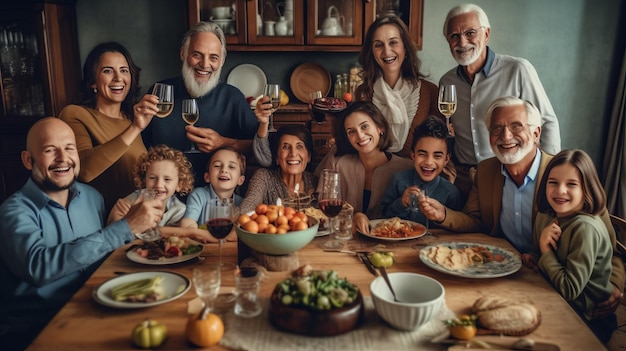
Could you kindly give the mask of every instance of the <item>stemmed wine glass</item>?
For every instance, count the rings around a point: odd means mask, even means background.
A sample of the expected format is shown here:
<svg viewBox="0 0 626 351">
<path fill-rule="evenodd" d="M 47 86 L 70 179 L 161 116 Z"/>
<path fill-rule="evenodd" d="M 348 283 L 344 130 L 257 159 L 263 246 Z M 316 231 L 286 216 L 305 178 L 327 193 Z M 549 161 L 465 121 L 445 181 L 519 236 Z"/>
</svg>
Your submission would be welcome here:
<svg viewBox="0 0 626 351">
<path fill-rule="evenodd" d="M 232 197 L 227 199 L 213 199 L 208 201 L 207 206 L 208 219 L 207 228 L 210 234 L 218 240 L 219 244 L 219 262 L 220 266 L 223 266 L 222 259 L 222 244 L 224 239 L 226 238 L 233 228 L 234 204 Z"/>
<path fill-rule="evenodd" d="M 182 118 L 187 124 L 192 126 L 196 123 L 199 118 L 199 111 L 197 101 L 196 99 L 184 99 L 182 102 Z M 197 153 L 201 152 L 195 148 L 195 143 L 191 142 L 191 146 L 189 150 L 185 151 L 187 153 Z"/>
<path fill-rule="evenodd" d="M 160 118 L 164 118 L 170 115 L 173 109 L 174 99 L 174 89 L 172 85 L 161 83 L 156 83 L 154 86 L 151 94 L 156 96 L 159 98 L 159 102 L 157 104 L 158 111 L 155 115 Z"/>
<path fill-rule="evenodd" d="M 264 92 L 264 95 L 269 97 L 272 106 L 272 110 L 274 111 L 277 110 L 280 105 L 280 86 L 277 84 L 266 84 Z M 270 121 L 268 131 L 271 132 L 275 132 L 276 130 L 273 124 L 273 112 L 270 115 Z"/>
<path fill-rule="evenodd" d="M 457 105 L 457 97 L 456 86 L 452 84 L 443 84 L 439 87 L 438 102 L 438 108 L 441 114 L 443 114 L 446 118 L 447 125 L 448 129 L 450 135 L 452 135 L 452 131 L 450 127 L 450 117 L 455 113 Z"/>
<path fill-rule="evenodd" d="M 420 187 L 418 194 L 412 193 L 410 195 L 410 203 L 407 209 L 408 212 L 416 213 L 420 212 L 419 206 L 419 202 L 426 200 L 427 196 L 427 191 L 425 187 Z M 432 235 L 429 230 L 429 220 L 424 214 L 426 231 L 424 235 Z"/>
<path fill-rule="evenodd" d="M 343 202 L 341 190 L 340 175 L 336 170 L 328 169 L 324 169 L 320 180 L 322 187 L 318 203 L 319 207 L 322 211 L 329 219 L 329 230 L 331 239 L 321 245 L 325 249 L 342 249 L 344 242 L 334 239 L 334 229 L 333 220 L 341 211 L 343 206 Z"/>
<path fill-rule="evenodd" d="M 203 313 L 209 313 L 213 308 L 213 304 L 219 293 L 221 282 L 221 269 L 219 265 L 215 264 L 202 264 L 193 269 L 193 283 L 197 296 L 203 301 L 204 305 Z"/>
</svg>

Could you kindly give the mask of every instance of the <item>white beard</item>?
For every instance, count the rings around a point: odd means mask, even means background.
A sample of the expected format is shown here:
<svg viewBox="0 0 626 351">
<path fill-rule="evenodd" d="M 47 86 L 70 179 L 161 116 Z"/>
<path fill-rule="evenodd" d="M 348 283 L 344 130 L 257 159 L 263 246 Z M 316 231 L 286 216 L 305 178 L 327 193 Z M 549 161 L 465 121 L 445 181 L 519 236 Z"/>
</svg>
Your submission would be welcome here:
<svg viewBox="0 0 626 351">
<path fill-rule="evenodd" d="M 519 162 L 533 150 L 535 146 L 531 141 L 527 141 L 526 145 L 520 147 L 516 152 L 512 153 L 507 152 L 503 154 L 497 146 L 493 147 L 492 148 L 495 155 L 500 162 L 504 164 L 514 164 Z"/>
<path fill-rule="evenodd" d="M 469 57 L 468 57 L 456 51 L 455 47 L 454 54 L 454 58 L 460 66 L 468 66 L 474 63 L 480 56 L 484 48 L 485 47 L 480 47 L 479 49 L 476 45 L 469 44 L 462 48 L 465 49 L 474 48 L 473 55 Z"/>
<path fill-rule="evenodd" d="M 195 78 L 195 73 L 194 68 L 189 65 L 185 59 L 184 61 L 182 71 L 182 75 L 185 86 L 188 92 L 191 96 L 195 98 L 203 96 L 209 93 L 213 89 L 214 89 L 219 82 L 222 66 L 220 66 L 217 70 L 212 72 L 210 78 L 206 83 L 202 83 L 198 82 Z"/>
</svg>

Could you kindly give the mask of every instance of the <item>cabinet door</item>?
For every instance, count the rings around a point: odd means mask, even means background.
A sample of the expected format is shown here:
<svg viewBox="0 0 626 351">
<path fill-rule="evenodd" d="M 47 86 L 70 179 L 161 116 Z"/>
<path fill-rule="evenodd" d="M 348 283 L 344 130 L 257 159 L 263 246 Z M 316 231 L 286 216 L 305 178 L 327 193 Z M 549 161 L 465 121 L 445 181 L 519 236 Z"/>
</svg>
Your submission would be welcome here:
<svg viewBox="0 0 626 351">
<path fill-rule="evenodd" d="M 398 16 L 407 24 L 409 31 L 419 50 L 421 50 L 422 46 L 423 20 L 423 0 L 369 0 L 366 5 L 365 12 L 365 19 L 364 34 L 369 27 L 380 15 L 391 14 Z"/>
<path fill-rule="evenodd" d="M 311 0 L 307 2 L 307 36 L 306 43 L 309 45 L 361 45 L 363 36 L 363 11 L 364 5 L 363 0 Z"/>
<path fill-rule="evenodd" d="M 189 26 L 202 21 L 217 23 L 224 32 L 226 40 L 226 44 L 244 44 L 247 42 L 246 17 L 246 0 L 188 0 Z"/>
<path fill-rule="evenodd" d="M 255 45 L 304 45 L 304 9 L 302 0 L 250 0 L 247 2 L 248 38 L 248 44 Z"/>
</svg>

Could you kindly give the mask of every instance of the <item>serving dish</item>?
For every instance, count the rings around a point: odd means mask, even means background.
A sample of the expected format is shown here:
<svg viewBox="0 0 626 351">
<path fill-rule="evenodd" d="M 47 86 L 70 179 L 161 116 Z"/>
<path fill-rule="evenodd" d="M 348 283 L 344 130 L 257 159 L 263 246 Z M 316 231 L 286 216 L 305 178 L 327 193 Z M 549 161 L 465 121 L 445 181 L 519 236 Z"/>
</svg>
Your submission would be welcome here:
<svg viewBox="0 0 626 351">
<path fill-rule="evenodd" d="M 186 293 L 191 288 L 191 283 L 189 279 L 183 275 L 178 273 L 162 271 L 155 271 L 153 272 L 139 272 L 126 274 L 112 278 L 104 282 L 94 289 L 92 295 L 95 301 L 105 306 L 123 309 L 133 309 L 150 307 L 163 304 L 177 299 Z M 128 282 L 154 278 L 156 276 L 161 276 L 163 279 L 161 283 L 164 298 L 153 302 L 133 302 L 115 301 L 112 296 L 112 288 Z"/>
<path fill-rule="evenodd" d="M 520 269 L 522 264 L 520 257 L 512 252 L 500 247 L 486 244 L 458 242 L 449 242 L 426 246 L 421 249 L 419 256 L 421 261 L 429 267 L 440 272 L 456 276 L 468 278 L 494 278 L 506 276 L 515 273 Z M 494 261 L 468 266 L 462 269 L 451 269 L 435 262 L 427 256 L 431 249 L 437 247 L 446 247 L 453 250 L 477 247 L 482 247 L 489 251 L 492 255 L 499 256 L 500 261 Z"/>
<path fill-rule="evenodd" d="M 319 227 L 319 221 L 313 217 L 308 216 L 309 228 L 297 231 L 290 231 L 284 234 L 276 234 L 254 233 L 244 230 L 238 223 L 234 226 L 238 237 L 247 245 L 254 250 L 263 253 L 271 255 L 284 255 L 289 254 L 298 250 L 305 246 L 314 239 Z"/>
<path fill-rule="evenodd" d="M 363 319 L 364 310 L 363 298 L 360 292 L 352 303 L 339 308 L 321 311 L 297 306 L 288 306 L 281 303 L 279 295 L 280 287 L 277 286 L 273 292 L 270 299 L 269 314 L 270 323 L 277 329 L 296 334 L 311 336 L 333 336 L 346 333 L 357 328 Z"/>
<path fill-rule="evenodd" d="M 425 235 L 427 231 L 425 226 L 419 223 L 407 220 L 401 220 L 413 226 L 417 226 L 423 229 L 422 234 L 414 236 L 404 237 L 397 237 L 399 238 L 391 237 L 385 237 L 377 236 L 373 234 L 369 233 L 364 233 L 358 232 L 361 234 L 368 237 L 385 241 L 400 241 L 416 239 Z M 380 223 L 385 221 L 387 219 L 379 219 L 375 220 L 370 220 L 370 228 L 374 229 L 373 228 Z"/>
<path fill-rule="evenodd" d="M 266 76 L 262 69 L 255 65 L 251 64 L 242 64 L 232 69 L 227 78 L 227 83 L 238 88 L 243 93 L 244 97 L 256 97 L 263 94 L 267 80 Z"/>
<path fill-rule="evenodd" d="M 322 96 L 326 96 L 329 94 L 331 86 L 331 77 L 329 72 L 321 65 L 314 62 L 306 62 L 297 66 L 292 73 L 290 79 L 290 89 L 296 98 L 305 103 L 310 103 L 309 98 L 309 93 L 317 91 L 322 91 Z"/>
</svg>

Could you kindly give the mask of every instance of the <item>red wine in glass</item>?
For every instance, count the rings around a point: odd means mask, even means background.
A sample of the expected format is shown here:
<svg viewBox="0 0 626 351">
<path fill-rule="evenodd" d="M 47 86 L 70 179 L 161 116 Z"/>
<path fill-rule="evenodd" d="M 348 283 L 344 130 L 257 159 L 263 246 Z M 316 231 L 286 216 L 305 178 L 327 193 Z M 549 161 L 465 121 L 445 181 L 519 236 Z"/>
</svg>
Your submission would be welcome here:
<svg viewBox="0 0 626 351">
<path fill-rule="evenodd" d="M 211 235 L 220 240 L 226 238 L 231 231 L 233 227 L 233 223 L 231 219 L 225 218 L 218 218 L 216 219 L 212 219 L 207 222 L 207 228 L 211 234 Z"/>
<path fill-rule="evenodd" d="M 318 204 L 320 208 L 325 215 L 329 217 L 334 217 L 338 215 L 341 211 L 342 209 L 343 203 L 341 200 L 337 199 L 327 199 L 325 200 L 321 200 Z"/>
</svg>

